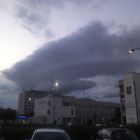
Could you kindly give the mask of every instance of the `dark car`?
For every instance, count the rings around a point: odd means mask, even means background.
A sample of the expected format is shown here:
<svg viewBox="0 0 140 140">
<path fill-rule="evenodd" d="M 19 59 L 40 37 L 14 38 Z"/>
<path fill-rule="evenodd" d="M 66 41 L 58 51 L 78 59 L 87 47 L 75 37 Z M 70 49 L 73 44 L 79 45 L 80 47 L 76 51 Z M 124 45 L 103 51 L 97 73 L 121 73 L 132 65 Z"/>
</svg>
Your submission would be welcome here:
<svg viewBox="0 0 140 140">
<path fill-rule="evenodd" d="M 104 128 L 106 129 L 102 129 L 97 132 L 97 139 L 95 140 L 138 140 L 138 138 L 135 134 L 135 133 L 127 129 L 121 128 Z"/>
<path fill-rule="evenodd" d="M 66 132 L 67 131 L 61 130 L 63 129 L 58 129 L 46 128 L 43 128 L 35 130 L 31 139 L 32 140 L 71 140 L 69 136 Z"/>
</svg>

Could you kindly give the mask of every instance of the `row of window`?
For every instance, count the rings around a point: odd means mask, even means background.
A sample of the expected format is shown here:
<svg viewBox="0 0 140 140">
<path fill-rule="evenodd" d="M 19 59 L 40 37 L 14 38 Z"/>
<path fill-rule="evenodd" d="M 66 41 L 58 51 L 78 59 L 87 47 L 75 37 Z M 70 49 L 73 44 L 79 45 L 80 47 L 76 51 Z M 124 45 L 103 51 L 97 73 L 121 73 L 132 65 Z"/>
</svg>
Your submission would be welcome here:
<svg viewBox="0 0 140 140">
<path fill-rule="evenodd" d="M 106 115 L 110 114 L 110 115 L 114 113 L 110 112 L 105 112 L 101 111 L 103 112 L 99 112 L 87 111 L 76 111 L 76 113 L 82 115 L 82 114 L 85 115 L 89 115 L 100 114 L 105 115 L 106 113 Z"/>
<path fill-rule="evenodd" d="M 83 102 L 84 103 L 73 103 L 73 104 L 69 102 L 64 101 L 63 104 L 63 106 L 74 106 L 79 107 L 77 106 L 84 108 L 84 107 L 87 108 L 97 108 L 106 109 L 110 109 L 114 110 L 119 107 L 106 105 L 105 104 L 99 105 L 95 104 L 91 104 Z"/>
<path fill-rule="evenodd" d="M 74 110 L 72 109 L 70 110 L 71 116 L 74 116 Z M 46 112 L 47 115 L 51 114 L 51 112 L 52 111 L 48 110 Z"/>
<path fill-rule="evenodd" d="M 76 104 L 77 107 L 86 108 L 91 108 L 89 109 L 94 108 L 101 109 L 114 110 L 118 108 L 119 107 L 114 106 L 110 106 L 102 105 L 94 105 L 88 104 L 90 105 L 80 104 Z"/>
<path fill-rule="evenodd" d="M 75 104 L 77 108 L 78 106 L 80 109 L 80 106 L 83 110 L 85 107 L 85 109 L 89 108 L 89 109 L 93 108 L 94 109 L 101 109 L 110 110 L 114 110 L 118 108 L 119 107 L 113 106 L 109 106 L 101 105 L 103 106 L 99 105 L 93 105 L 89 104 L 91 105 L 79 104 Z M 63 103 L 62 101 L 62 105 L 65 106 L 71 106 L 73 105 L 69 102 L 64 101 Z M 38 104 L 46 103 L 46 101 L 44 100 L 40 101 L 39 100 Z M 49 100 L 47 103 L 50 107 L 51 103 Z"/>
</svg>

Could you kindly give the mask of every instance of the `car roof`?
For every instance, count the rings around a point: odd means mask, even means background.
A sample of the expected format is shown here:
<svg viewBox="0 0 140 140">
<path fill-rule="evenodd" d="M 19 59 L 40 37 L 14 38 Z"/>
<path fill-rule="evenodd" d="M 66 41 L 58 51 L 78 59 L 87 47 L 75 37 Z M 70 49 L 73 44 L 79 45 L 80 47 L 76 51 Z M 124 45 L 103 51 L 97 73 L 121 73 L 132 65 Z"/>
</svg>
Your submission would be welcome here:
<svg viewBox="0 0 140 140">
<path fill-rule="evenodd" d="M 100 135 L 104 134 L 110 136 L 113 131 L 118 131 L 127 130 L 129 129 L 121 128 L 103 128 L 98 131 L 98 135 Z"/>
<path fill-rule="evenodd" d="M 108 131 L 121 130 L 129 130 L 125 128 L 103 128 L 98 131 L 104 130 Z"/>
<path fill-rule="evenodd" d="M 57 128 L 39 128 L 34 131 L 38 132 L 65 132 L 65 130 Z"/>
</svg>

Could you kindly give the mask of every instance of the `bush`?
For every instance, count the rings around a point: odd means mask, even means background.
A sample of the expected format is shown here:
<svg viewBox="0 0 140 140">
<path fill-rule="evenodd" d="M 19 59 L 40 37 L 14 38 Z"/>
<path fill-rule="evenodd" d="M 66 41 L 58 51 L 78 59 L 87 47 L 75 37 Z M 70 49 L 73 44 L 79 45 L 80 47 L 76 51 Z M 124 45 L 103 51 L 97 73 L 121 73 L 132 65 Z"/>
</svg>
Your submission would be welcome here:
<svg viewBox="0 0 140 140">
<path fill-rule="evenodd" d="M 95 138 L 96 136 L 97 131 L 96 128 L 92 127 L 68 127 L 70 128 L 66 128 L 64 129 L 68 132 L 72 139 L 75 138 L 73 139 L 80 140 L 85 140 L 86 139 L 87 140 L 91 138 L 89 137 L 91 137 Z"/>
<path fill-rule="evenodd" d="M 5 139 L 6 140 L 24 140 L 26 138 L 30 138 L 32 136 L 33 130 L 34 129 L 22 127 L 17 128 L 19 127 L 5 127 L 4 129 L 3 127 L 3 132 Z"/>
<path fill-rule="evenodd" d="M 135 132 L 135 133 L 140 139 L 140 125 L 127 125 L 127 128 L 134 132 Z"/>
</svg>

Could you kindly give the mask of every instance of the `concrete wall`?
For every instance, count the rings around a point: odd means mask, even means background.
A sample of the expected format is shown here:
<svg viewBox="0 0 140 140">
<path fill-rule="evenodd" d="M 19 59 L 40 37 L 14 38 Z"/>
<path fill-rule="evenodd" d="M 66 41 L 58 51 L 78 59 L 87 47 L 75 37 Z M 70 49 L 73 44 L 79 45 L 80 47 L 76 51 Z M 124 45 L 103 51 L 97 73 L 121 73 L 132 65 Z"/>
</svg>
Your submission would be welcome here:
<svg viewBox="0 0 140 140">
<path fill-rule="evenodd" d="M 25 102 L 25 98 L 24 94 L 20 93 L 18 97 L 18 114 L 24 114 L 25 112 L 24 113 Z"/>
<path fill-rule="evenodd" d="M 138 122 L 140 125 L 140 74 L 135 73 L 134 78 L 135 85 L 136 97 L 137 111 L 138 118 Z"/>
<path fill-rule="evenodd" d="M 71 118 L 71 119 L 75 117 L 75 107 L 71 106 L 63 106 L 63 99 L 62 97 L 52 96 L 47 96 L 49 97 L 45 97 L 40 99 L 35 100 L 35 117 L 41 116 L 45 116 L 46 118 L 46 123 L 50 124 L 54 123 L 55 120 L 58 124 L 62 124 L 63 123 L 63 119 L 67 118 Z M 73 114 L 71 112 L 72 110 Z M 49 110 L 49 114 L 48 112 Z"/>
<path fill-rule="evenodd" d="M 136 102 L 136 98 L 135 85 L 134 80 L 135 82 L 134 78 L 134 74 L 133 73 L 129 73 L 125 75 L 124 78 L 124 90 L 125 100 L 126 116 L 126 120 L 127 124 L 137 124 L 137 117 Z"/>
<path fill-rule="evenodd" d="M 18 113 L 20 114 L 33 115 L 34 113 L 34 100 L 38 98 L 43 98 L 41 97 L 49 96 L 47 95 L 51 93 L 47 91 L 28 90 L 26 91 L 25 91 L 19 94 L 18 107 Z"/>
</svg>

